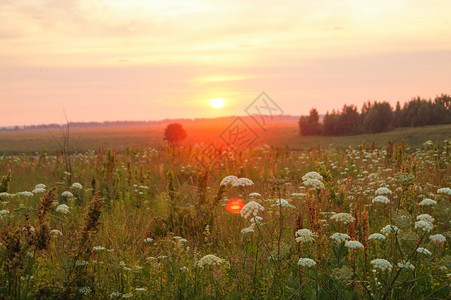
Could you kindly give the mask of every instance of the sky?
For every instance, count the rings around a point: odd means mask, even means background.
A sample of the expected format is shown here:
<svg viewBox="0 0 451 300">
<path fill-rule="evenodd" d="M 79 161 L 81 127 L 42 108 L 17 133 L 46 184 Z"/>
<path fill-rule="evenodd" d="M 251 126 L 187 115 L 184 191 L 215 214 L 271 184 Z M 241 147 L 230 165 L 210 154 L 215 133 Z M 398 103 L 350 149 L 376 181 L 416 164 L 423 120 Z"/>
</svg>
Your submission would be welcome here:
<svg viewBox="0 0 451 300">
<path fill-rule="evenodd" d="M 366 101 L 404 102 L 414 97 L 432 98 L 443 93 L 451 94 L 451 0 L 289 0 L 285 1 L 251 0 L 159 0 L 0 0 L 0 126 L 65 123 L 65 114 L 70 121 L 147 120 L 244 115 L 245 108 L 264 90 L 286 114 L 297 115 L 307 114 L 313 106 L 321 113 L 350 104 L 360 106 Z M 228 101 L 222 109 L 213 109 L 207 101 L 212 98 L 223 98 Z"/>
</svg>

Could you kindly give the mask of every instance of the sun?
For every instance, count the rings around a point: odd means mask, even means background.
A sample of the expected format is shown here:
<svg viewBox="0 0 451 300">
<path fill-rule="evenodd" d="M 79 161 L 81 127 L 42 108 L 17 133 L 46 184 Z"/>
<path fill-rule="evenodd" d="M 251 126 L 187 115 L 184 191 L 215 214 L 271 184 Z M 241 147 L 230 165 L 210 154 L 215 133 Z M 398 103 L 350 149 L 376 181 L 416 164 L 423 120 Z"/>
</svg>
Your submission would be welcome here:
<svg viewBox="0 0 451 300">
<path fill-rule="evenodd" d="M 218 109 L 222 108 L 226 102 L 226 99 L 220 98 L 212 98 L 214 99 L 209 99 L 208 101 L 213 108 Z"/>
</svg>

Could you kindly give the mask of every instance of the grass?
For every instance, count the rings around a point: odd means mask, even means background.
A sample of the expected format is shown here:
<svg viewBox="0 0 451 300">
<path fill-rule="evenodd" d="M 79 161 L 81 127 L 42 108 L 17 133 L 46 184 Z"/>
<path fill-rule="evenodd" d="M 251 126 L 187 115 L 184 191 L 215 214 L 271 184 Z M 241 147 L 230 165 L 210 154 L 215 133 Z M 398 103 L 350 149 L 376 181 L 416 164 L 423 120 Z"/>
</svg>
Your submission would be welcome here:
<svg viewBox="0 0 451 300">
<path fill-rule="evenodd" d="M 326 147 L 332 144 L 336 147 L 343 148 L 350 146 L 357 146 L 363 143 L 370 144 L 374 142 L 379 146 L 386 145 L 389 139 L 396 143 L 404 141 L 411 147 L 420 147 L 426 141 L 440 142 L 451 137 L 451 124 L 447 125 L 430 126 L 413 128 L 400 128 L 390 132 L 352 136 L 334 137 L 313 136 L 303 137 L 299 136 L 297 124 L 293 121 L 272 122 L 265 132 L 254 125 L 253 129 L 259 137 L 254 145 L 266 144 L 287 146 L 288 148 L 297 150 L 308 149 L 315 145 Z M 140 126 L 136 127 L 86 128 L 76 128 L 70 130 L 71 150 L 81 152 L 103 148 L 114 148 L 122 152 L 129 147 L 139 147 L 146 146 L 159 147 L 164 144 L 162 139 L 165 126 L 158 125 L 150 127 Z M 61 147 L 57 144 L 62 142 L 62 136 L 60 131 L 54 129 L 49 131 L 45 130 L 0 131 L 0 153 L 25 153 L 38 152 L 44 149 L 52 154 Z M 219 123 L 195 121 L 183 125 L 189 135 L 183 144 L 188 145 L 203 142 L 207 144 L 214 141 L 218 144 L 224 143 L 218 137 L 229 124 L 230 120 L 221 119 Z"/>
</svg>

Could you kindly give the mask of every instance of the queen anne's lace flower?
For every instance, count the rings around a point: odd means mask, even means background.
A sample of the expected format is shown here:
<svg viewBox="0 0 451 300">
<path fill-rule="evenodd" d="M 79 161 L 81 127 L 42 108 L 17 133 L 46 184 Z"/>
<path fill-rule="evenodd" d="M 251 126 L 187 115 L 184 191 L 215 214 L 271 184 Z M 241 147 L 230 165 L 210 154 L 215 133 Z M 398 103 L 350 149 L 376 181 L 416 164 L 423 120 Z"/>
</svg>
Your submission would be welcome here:
<svg viewBox="0 0 451 300">
<path fill-rule="evenodd" d="M 45 189 L 43 188 L 37 188 L 33 189 L 32 193 L 35 194 L 44 193 L 45 191 Z"/>
<path fill-rule="evenodd" d="M 60 195 L 63 197 L 70 198 L 74 197 L 72 193 L 69 191 L 65 191 Z"/>
<path fill-rule="evenodd" d="M 396 233 L 399 232 L 399 228 L 397 226 L 393 225 L 386 225 L 385 227 L 380 230 L 380 232 L 386 236 L 390 234 Z"/>
<path fill-rule="evenodd" d="M 73 183 L 71 187 L 75 189 L 82 189 L 82 185 L 80 183 L 76 182 L 74 183 Z"/>
<path fill-rule="evenodd" d="M 414 229 L 418 229 L 423 231 L 425 232 L 429 232 L 433 229 L 433 225 L 430 223 L 426 221 L 416 221 L 415 224 Z"/>
<path fill-rule="evenodd" d="M 384 259 L 374 259 L 371 261 L 371 265 L 372 263 L 375 269 L 376 268 L 382 271 L 391 271 L 393 267 L 391 263 L 388 261 Z"/>
<path fill-rule="evenodd" d="M 340 233 L 335 233 L 330 237 L 335 243 L 342 244 L 340 243 L 347 241 L 345 240 L 351 239 L 349 235 L 348 234 Z"/>
<path fill-rule="evenodd" d="M 391 195 L 392 193 L 392 191 L 386 187 L 382 187 L 378 188 L 375 192 L 376 195 Z"/>
<path fill-rule="evenodd" d="M 422 200 L 419 204 L 419 206 L 432 206 L 437 204 L 437 201 L 433 200 L 429 198 L 426 198 Z"/>
<path fill-rule="evenodd" d="M 238 180 L 238 177 L 237 177 L 233 175 L 229 175 L 229 176 L 224 177 L 220 184 L 220 186 L 224 186 L 231 185 Z"/>
<path fill-rule="evenodd" d="M 345 224 L 356 221 L 355 220 L 355 218 L 351 215 L 347 213 L 340 213 L 333 215 L 331 218 L 331 220 L 333 220 L 337 222 L 341 222 Z"/>
<path fill-rule="evenodd" d="M 431 256 L 432 254 L 428 249 L 420 247 L 420 248 L 417 249 L 416 252 Z"/>
<path fill-rule="evenodd" d="M 279 207 L 284 207 L 295 208 L 295 206 L 291 205 L 287 200 L 283 199 L 277 199 L 273 205 L 272 203 L 272 206 Z"/>
<path fill-rule="evenodd" d="M 307 181 L 309 179 L 314 179 L 322 181 L 323 179 L 322 175 L 319 174 L 319 173 L 312 171 L 307 173 L 302 177 L 303 182 L 304 181 Z"/>
<path fill-rule="evenodd" d="M 315 234 L 313 233 L 308 229 L 299 229 L 295 234 L 296 239 L 295 237 L 296 242 L 313 242 L 314 240 Z"/>
<path fill-rule="evenodd" d="M 448 195 L 446 196 L 451 196 L 451 188 L 445 187 L 447 188 L 441 188 L 437 190 L 437 193 L 439 194 Z"/>
<path fill-rule="evenodd" d="M 362 249 L 364 248 L 363 244 L 358 241 L 352 240 L 354 241 L 348 241 L 345 243 L 345 247 L 352 249 Z"/>
<path fill-rule="evenodd" d="M 316 265 L 316 262 L 313 260 L 309 258 L 300 258 L 298 262 L 298 265 L 302 267 L 308 267 L 308 268 L 312 267 Z"/>
<path fill-rule="evenodd" d="M 52 229 L 54 230 L 50 230 L 50 236 L 54 237 L 55 238 L 61 236 L 62 236 L 62 232 L 60 230 Z"/>
<path fill-rule="evenodd" d="M 302 183 L 307 187 L 309 187 L 313 189 L 320 190 L 325 188 L 325 186 L 323 182 L 317 179 L 308 179 Z"/>
<path fill-rule="evenodd" d="M 240 186 L 244 187 L 246 186 L 250 186 L 254 185 L 254 182 L 251 180 L 247 178 L 240 178 L 238 179 L 232 183 L 232 186 L 236 187 Z"/>
<path fill-rule="evenodd" d="M 35 195 L 31 192 L 27 191 L 22 191 L 24 192 L 18 192 L 17 195 L 25 196 L 26 197 L 32 197 Z"/>
<path fill-rule="evenodd" d="M 264 210 L 264 207 L 258 203 L 254 201 L 250 201 L 245 205 L 244 206 L 240 212 L 241 216 L 245 218 L 247 218 L 252 215 L 255 216 L 257 216 L 259 212 Z"/>
<path fill-rule="evenodd" d="M 252 233 L 254 232 L 254 224 L 252 224 L 252 225 L 248 227 L 241 230 L 242 235 L 243 234 Z"/>
<path fill-rule="evenodd" d="M 202 268 L 207 265 L 215 266 L 216 265 L 220 265 L 226 262 L 222 259 L 212 254 L 208 254 L 201 258 L 197 263 L 198 266 Z"/>
<path fill-rule="evenodd" d="M 372 200 L 373 205 L 374 204 L 376 203 L 389 204 L 390 202 L 390 201 L 387 197 L 380 195 L 376 197 Z"/>
<path fill-rule="evenodd" d="M 106 250 L 105 249 L 105 247 L 101 246 L 94 246 L 92 250 L 97 252 L 102 251 Z"/>
<path fill-rule="evenodd" d="M 386 237 L 382 234 L 378 233 L 375 233 L 371 234 L 368 238 L 368 240 L 386 240 Z"/>
<path fill-rule="evenodd" d="M 446 241 L 446 237 L 441 234 L 434 234 L 436 235 L 432 235 L 428 238 L 438 247 L 443 246 Z"/>
<path fill-rule="evenodd" d="M 413 270 L 415 269 L 415 266 L 409 262 L 401 261 L 402 262 L 398 262 L 398 264 L 397 264 L 399 268 L 401 268 Z"/>
<path fill-rule="evenodd" d="M 46 189 L 46 185 L 44 184 L 37 184 L 35 187 L 35 189 Z"/>
<path fill-rule="evenodd" d="M 68 214 L 69 212 L 69 207 L 65 204 L 61 204 L 57 206 L 55 210 L 56 210 L 56 212 L 64 214 Z"/>
<path fill-rule="evenodd" d="M 422 215 L 418 215 L 417 218 L 418 221 L 424 221 L 432 223 L 435 221 L 433 217 L 428 214 L 420 214 Z"/>
</svg>

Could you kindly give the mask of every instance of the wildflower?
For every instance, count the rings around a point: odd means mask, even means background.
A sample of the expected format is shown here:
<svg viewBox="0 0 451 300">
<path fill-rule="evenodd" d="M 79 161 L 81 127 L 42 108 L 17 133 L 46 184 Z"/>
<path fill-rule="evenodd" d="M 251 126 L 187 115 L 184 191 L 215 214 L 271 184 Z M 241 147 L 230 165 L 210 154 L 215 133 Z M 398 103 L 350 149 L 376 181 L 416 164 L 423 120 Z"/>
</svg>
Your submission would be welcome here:
<svg viewBox="0 0 451 300">
<path fill-rule="evenodd" d="M 122 294 L 122 298 L 131 298 L 133 295 L 130 293 L 125 293 L 127 294 Z"/>
<path fill-rule="evenodd" d="M 94 246 L 92 250 L 98 252 L 98 251 L 102 251 L 105 250 L 105 247 L 101 246 Z"/>
<path fill-rule="evenodd" d="M 419 206 L 432 206 L 437 204 L 437 201 L 433 200 L 429 198 L 426 198 L 422 200 L 419 204 Z"/>
<path fill-rule="evenodd" d="M 69 212 L 69 207 L 65 204 L 61 204 L 57 206 L 55 210 L 56 210 L 56 212 L 64 214 L 68 214 Z"/>
<path fill-rule="evenodd" d="M 316 190 L 324 189 L 325 187 L 324 183 L 317 179 L 309 179 L 303 182 L 303 184 L 307 187 L 309 187 Z"/>
<path fill-rule="evenodd" d="M 331 236 L 330 237 L 335 243 L 340 244 L 344 242 L 349 239 L 351 239 L 349 235 L 348 234 L 340 233 L 335 233 Z"/>
<path fill-rule="evenodd" d="M 372 263 L 374 267 L 381 270 L 382 271 L 391 271 L 393 267 L 391 263 L 388 261 L 384 259 L 375 259 L 371 260 L 371 265 Z"/>
<path fill-rule="evenodd" d="M 421 248 L 419 248 L 415 251 L 418 253 L 420 253 L 431 256 L 432 254 L 428 249 L 420 247 Z"/>
<path fill-rule="evenodd" d="M 4 216 L 9 215 L 10 211 L 9 213 L 9 210 L 0 210 L 0 216 Z"/>
<path fill-rule="evenodd" d="M 65 191 L 60 195 L 63 197 L 68 198 L 72 198 L 75 196 L 69 191 Z"/>
<path fill-rule="evenodd" d="M 252 192 L 254 193 L 250 193 L 249 196 L 250 197 L 261 197 L 261 194 L 256 192 Z"/>
<path fill-rule="evenodd" d="M 395 233 L 399 232 L 399 228 L 394 225 L 386 225 L 385 227 L 380 230 L 380 232 L 386 236 L 390 234 L 391 233 Z"/>
<path fill-rule="evenodd" d="M 429 232 L 433 229 L 433 225 L 430 223 L 426 221 L 416 221 L 415 224 L 414 229 L 420 229 L 425 232 Z"/>
<path fill-rule="evenodd" d="M 238 177 L 237 177 L 233 175 L 229 175 L 231 176 L 227 176 L 221 181 L 220 186 L 224 186 L 231 185 L 238 180 Z"/>
<path fill-rule="evenodd" d="M 376 203 L 389 204 L 390 202 L 390 201 L 387 197 L 380 195 L 376 197 L 372 200 L 373 205 L 374 204 Z"/>
<path fill-rule="evenodd" d="M 271 206 L 284 207 L 295 208 L 295 206 L 291 205 L 287 200 L 283 199 L 279 199 L 275 200 L 275 202 L 276 203 Z"/>
<path fill-rule="evenodd" d="M 429 238 L 435 245 L 439 247 L 444 245 L 445 241 L 446 241 L 446 237 L 441 234 L 434 234 L 436 235 L 431 235 Z"/>
<path fill-rule="evenodd" d="M 340 213 L 333 215 L 330 219 L 335 221 L 337 222 L 341 222 L 345 224 L 356 221 L 355 220 L 355 218 L 351 215 L 347 213 Z"/>
<path fill-rule="evenodd" d="M 368 240 L 386 240 L 386 237 L 382 234 L 378 233 L 375 233 L 371 234 L 368 238 Z"/>
<path fill-rule="evenodd" d="M 25 196 L 26 197 L 32 197 L 35 195 L 31 192 L 27 191 L 22 191 L 24 192 L 18 192 L 17 195 Z"/>
<path fill-rule="evenodd" d="M 220 265 L 226 262 L 222 259 L 212 254 L 208 254 L 203 257 L 198 261 L 197 265 L 202 268 L 206 265 Z"/>
<path fill-rule="evenodd" d="M 432 223 L 434 222 L 434 218 L 428 214 L 420 214 L 422 215 L 418 215 L 417 218 L 418 221 L 424 221 Z"/>
<path fill-rule="evenodd" d="M 77 266 L 85 266 L 89 263 L 87 261 L 83 260 L 77 260 L 75 264 Z"/>
<path fill-rule="evenodd" d="M 84 295 L 86 296 L 87 295 L 91 293 L 91 288 L 89 287 L 83 287 L 79 289 L 79 292 Z"/>
<path fill-rule="evenodd" d="M 247 178 L 240 178 L 238 179 L 232 183 L 232 186 L 234 187 L 243 186 L 241 187 L 250 186 L 254 185 L 253 181 Z"/>
<path fill-rule="evenodd" d="M 382 187 L 378 188 L 375 192 L 376 195 L 391 195 L 392 193 L 392 191 L 386 187 Z"/>
<path fill-rule="evenodd" d="M 54 229 L 50 231 L 50 235 L 55 238 L 60 237 L 58 236 L 62 236 L 62 232 L 59 230 Z"/>
<path fill-rule="evenodd" d="M 309 179 L 323 180 L 323 178 L 319 173 L 312 171 L 307 173 L 302 177 L 302 178 L 303 181 L 307 181 Z"/>
<path fill-rule="evenodd" d="M 145 244 L 146 243 L 149 243 L 153 241 L 153 239 L 148 237 L 144 239 Z"/>
<path fill-rule="evenodd" d="M 309 258 L 300 258 L 298 262 L 298 265 L 302 267 L 306 267 L 308 268 L 312 267 L 316 265 L 316 262 L 313 260 Z"/>
<path fill-rule="evenodd" d="M 438 194 L 443 194 L 449 196 L 451 196 L 451 188 L 447 188 L 449 187 L 445 188 L 439 188 L 437 191 Z"/>
<path fill-rule="evenodd" d="M 296 239 L 295 237 L 296 242 L 313 242 L 314 240 L 315 234 L 314 234 L 308 229 L 299 229 L 295 234 Z"/>
<path fill-rule="evenodd" d="M 414 270 L 415 268 L 415 266 L 409 262 L 401 261 L 402 262 L 398 262 L 398 264 L 397 264 L 399 268 L 409 269 Z"/>
<path fill-rule="evenodd" d="M 261 224 L 263 219 L 262 217 L 256 216 L 254 218 L 253 216 L 250 220 L 251 223 L 256 224 Z"/>
<path fill-rule="evenodd" d="M 363 244 L 358 241 L 352 240 L 354 241 L 348 241 L 345 243 L 345 247 L 352 249 L 362 249 L 364 248 Z"/>
<path fill-rule="evenodd" d="M 46 189 L 46 185 L 44 184 L 37 184 L 35 187 L 35 189 Z"/>
<path fill-rule="evenodd" d="M 72 184 L 71 188 L 76 189 L 82 189 L 82 185 L 80 183 L 76 182 Z"/>
<path fill-rule="evenodd" d="M 45 191 L 45 189 L 43 188 L 37 188 L 33 189 L 32 193 L 35 194 L 44 193 Z"/>
<path fill-rule="evenodd" d="M 250 201 L 243 207 L 240 213 L 242 217 L 247 218 L 252 215 L 255 216 L 257 216 L 259 211 L 263 211 L 264 209 L 265 208 L 258 203 L 254 201 Z"/>
<path fill-rule="evenodd" d="M 253 233 L 254 231 L 253 226 L 254 228 L 254 224 L 252 224 L 252 225 L 248 227 L 241 230 L 241 233 L 244 234 L 249 233 Z"/>
<path fill-rule="evenodd" d="M 141 292 L 145 292 L 146 290 L 146 288 L 135 288 L 135 291 Z"/>
</svg>

